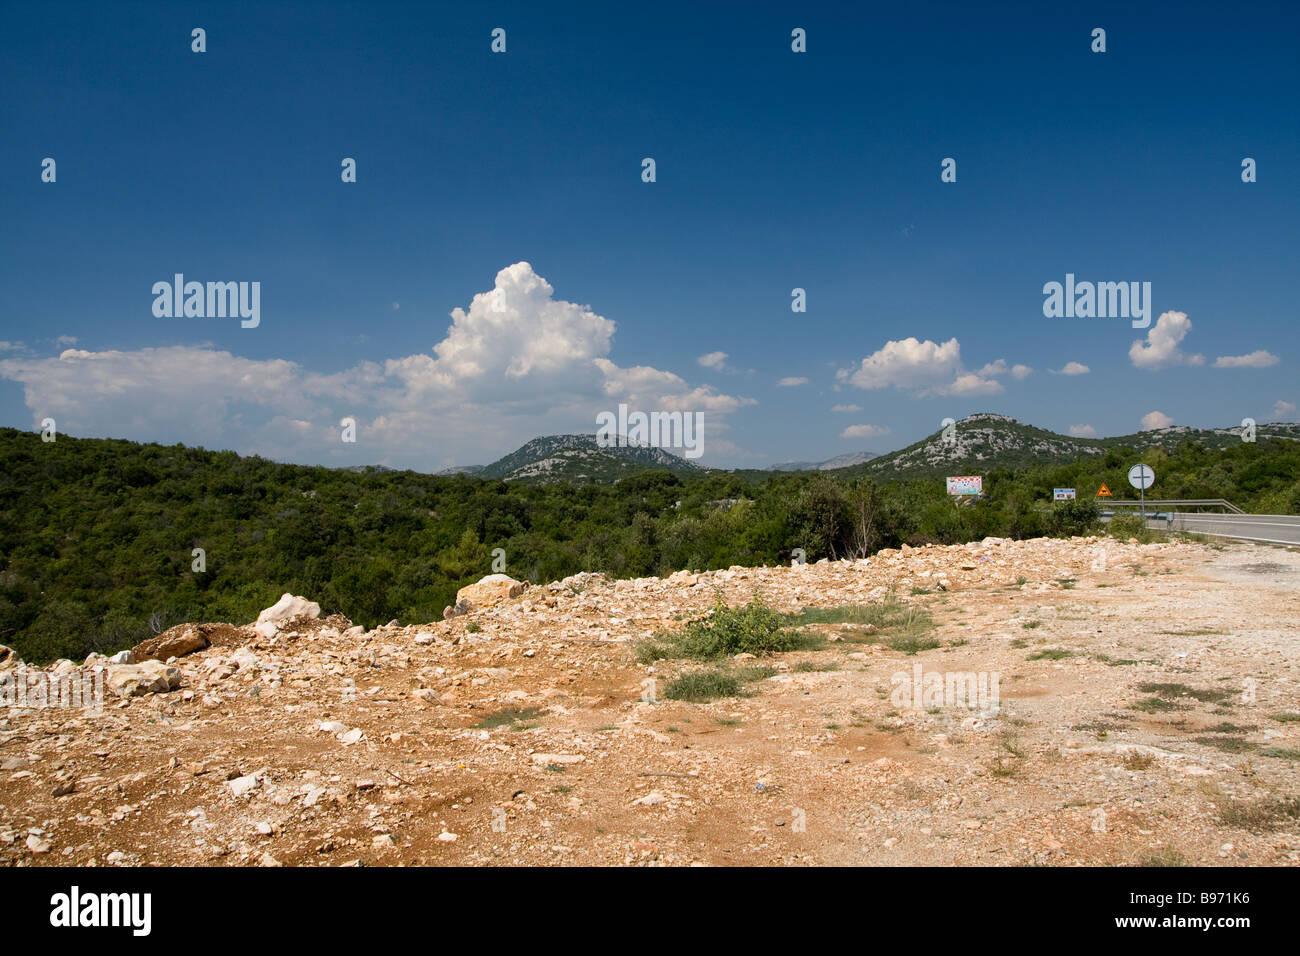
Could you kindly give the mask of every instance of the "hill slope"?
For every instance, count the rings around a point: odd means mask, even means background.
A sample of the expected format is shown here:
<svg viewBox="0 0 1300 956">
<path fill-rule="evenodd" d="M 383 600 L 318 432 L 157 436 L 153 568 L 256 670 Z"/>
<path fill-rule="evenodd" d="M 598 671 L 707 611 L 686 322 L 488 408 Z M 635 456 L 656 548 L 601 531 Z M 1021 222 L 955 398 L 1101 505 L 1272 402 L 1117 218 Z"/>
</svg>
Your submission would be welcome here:
<svg viewBox="0 0 1300 956">
<path fill-rule="evenodd" d="M 545 484 L 561 482 L 582 483 L 608 483 L 648 470 L 666 470 L 679 474 L 701 474 L 703 469 L 686 459 L 652 446 L 601 447 L 593 434 L 570 434 L 537 437 L 513 452 L 475 472 L 476 477 Z"/>
<path fill-rule="evenodd" d="M 943 429 L 918 442 L 863 464 L 836 471 L 837 476 L 870 476 L 887 479 L 966 474 L 984 474 L 998 469 L 1016 470 L 1035 465 L 1062 464 L 1105 454 L 1111 448 L 1160 448 L 1170 452 L 1186 441 L 1192 441 L 1211 449 L 1223 449 L 1242 444 L 1241 428 L 1199 429 L 1177 426 L 1108 438 L 1073 437 L 1024 424 L 1004 415 L 977 412 L 956 423 L 946 437 Z M 1274 438 L 1300 439 L 1300 424 L 1270 424 L 1257 427 L 1257 439 Z"/>
</svg>

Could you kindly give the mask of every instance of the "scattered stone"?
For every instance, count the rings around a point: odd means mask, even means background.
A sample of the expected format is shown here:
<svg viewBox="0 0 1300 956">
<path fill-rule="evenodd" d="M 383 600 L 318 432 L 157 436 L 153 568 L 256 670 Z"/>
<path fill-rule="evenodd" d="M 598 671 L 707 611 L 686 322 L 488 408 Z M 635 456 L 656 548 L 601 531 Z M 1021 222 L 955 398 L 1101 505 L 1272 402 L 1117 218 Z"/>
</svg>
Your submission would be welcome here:
<svg viewBox="0 0 1300 956">
<path fill-rule="evenodd" d="M 171 658 L 177 658 L 207 648 L 210 643 L 196 624 L 182 624 L 164 631 L 156 637 L 137 644 L 129 653 L 135 659 L 128 663 L 150 660 L 166 661 Z"/>
<path fill-rule="evenodd" d="M 155 660 L 149 660 L 139 664 L 117 665 L 109 667 L 106 680 L 106 687 L 120 697 L 129 697 L 150 694 L 165 693 L 178 688 L 182 680 L 182 673 L 179 668 L 167 665 Z"/>
<path fill-rule="evenodd" d="M 489 574 L 475 583 L 462 588 L 457 593 L 457 609 L 462 602 L 467 602 L 473 607 L 493 607 L 520 596 L 529 588 L 529 583 L 518 581 L 505 574 Z M 456 610 L 457 617 L 462 612 Z"/>
<path fill-rule="evenodd" d="M 285 622 L 302 617 L 313 619 L 319 618 L 321 608 L 319 604 L 286 592 L 277 603 L 259 613 L 256 624 L 260 625 L 267 622 Z"/>
<path fill-rule="evenodd" d="M 255 775 L 248 775 L 235 778 L 226 782 L 234 796 L 239 797 L 243 796 L 257 789 L 261 786 L 261 780 Z"/>
<path fill-rule="evenodd" d="M 532 759 L 536 764 L 544 766 L 552 764 L 559 765 L 570 765 L 580 763 L 586 760 L 586 756 L 579 754 L 547 753 L 538 753 L 532 755 Z"/>
</svg>

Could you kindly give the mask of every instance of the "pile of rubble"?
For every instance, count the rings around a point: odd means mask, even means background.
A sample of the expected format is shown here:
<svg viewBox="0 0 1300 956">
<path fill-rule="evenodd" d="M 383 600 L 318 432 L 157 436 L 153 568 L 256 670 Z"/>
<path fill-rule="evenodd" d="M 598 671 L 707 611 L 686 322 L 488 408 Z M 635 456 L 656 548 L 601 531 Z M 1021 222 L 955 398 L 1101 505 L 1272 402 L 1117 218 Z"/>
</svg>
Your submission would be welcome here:
<svg viewBox="0 0 1300 956">
<path fill-rule="evenodd" d="M 1125 861 L 1132 847 L 1173 839 L 1193 817 L 1212 835 L 1205 808 L 1176 786 L 1148 789 L 1158 775 L 1213 774 L 1226 785 L 1225 754 L 1176 751 L 1139 717 L 1120 719 L 1138 680 L 1173 682 L 1165 671 L 1204 667 L 1197 686 L 1287 664 L 1273 657 L 1290 646 L 1269 628 L 1287 614 L 1256 593 L 1205 591 L 1189 637 L 1141 637 L 1134 622 L 1189 613 L 1178 575 L 1201 581 L 1217 552 L 1199 544 L 1118 542 L 1107 538 L 987 540 L 964 546 L 890 549 L 868 559 L 696 572 L 622 581 L 587 572 L 538 586 L 495 574 L 461 590 L 441 621 L 366 629 L 289 593 L 247 625 L 186 623 L 111 657 L 57 662 L 37 672 L 0 646 L 0 674 L 99 674 L 107 693 L 101 711 L 31 705 L 0 712 L 0 862 L 298 864 L 430 862 L 493 863 L 928 862 L 929 833 L 961 833 L 938 849 L 954 862 Z M 923 606 L 937 621 L 935 648 L 911 655 L 868 640 L 842 641 L 761 661 L 770 675 L 741 696 L 698 705 L 663 699 L 661 683 L 695 664 L 637 662 L 631 644 L 727 603 L 742 604 L 756 595 L 781 613 L 897 601 Z M 1023 700 L 996 718 L 899 711 L 889 702 L 889 674 L 917 663 L 1002 672 L 1002 688 Z M 1133 795 L 1084 763 L 1148 753 L 1161 755 Z M 1068 837 L 1082 793 L 1112 809 L 1113 838 Z M 1234 835 L 1236 848 L 1277 863 L 1300 858 L 1300 843 Z M 1220 648 L 1220 617 L 1237 612 L 1231 601 L 1251 601 L 1254 637 Z M 1132 729 L 1132 737 L 1084 747 L 1074 730 L 1103 721 Z M 1296 775 L 1288 763 L 1252 766 L 1248 787 L 1279 786 Z M 1297 709 L 1295 683 L 1260 705 L 1277 714 Z M 1257 732 L 1275 750 L 1295 725 L 1280 723 Z M 1009 755 L 1035 772 L 1023 784 L 1000 770 Z"/>
</svg>

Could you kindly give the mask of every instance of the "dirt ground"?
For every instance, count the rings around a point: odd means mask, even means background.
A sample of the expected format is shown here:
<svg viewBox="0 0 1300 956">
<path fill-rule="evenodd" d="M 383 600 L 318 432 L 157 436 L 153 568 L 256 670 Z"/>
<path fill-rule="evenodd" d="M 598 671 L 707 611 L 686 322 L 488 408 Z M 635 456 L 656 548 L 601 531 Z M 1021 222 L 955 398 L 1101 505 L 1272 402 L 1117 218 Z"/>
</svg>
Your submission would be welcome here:
<svg viewBox="0 0 1300 956">
<path fill-rule="evenodd" d="M 268 639 L 245 627 L 177 661 L 184 683 L 171 692 L 108 700 L 99 715 L 72 709 L 0 709 L 0 861 L 10 865 L 1009 865 L 1187 864 L 1292 865 L 1300 861 L 1300 552 L 1264 546 L 1118 543 L 1104 538 L 985 543 L 884 552 L 865 561 L 726 571 L 617 582 L 589 574 L 535 587 L 502 605 L 443 622 L 346 634 L 346 619 L 298 620 Z M 782 612 L 900 602 L 927 612 L 935 624 L 920 648 L 895 649 L 886 630 L 850 623 L 808 625 L 823 645 L 742 663 L 775 668 L 735 697 L 694 704 L 665 698 L 671 678 L 706 665 L 681 661 L 635 662 L 634 642 L 706 611 L 719 589 L 733 605 L 755 594 Z M 997 675 L 998 698 L 974 710 L 948 699 L 898 703 L 920 664 L 923 673 Z"/>
</svg>

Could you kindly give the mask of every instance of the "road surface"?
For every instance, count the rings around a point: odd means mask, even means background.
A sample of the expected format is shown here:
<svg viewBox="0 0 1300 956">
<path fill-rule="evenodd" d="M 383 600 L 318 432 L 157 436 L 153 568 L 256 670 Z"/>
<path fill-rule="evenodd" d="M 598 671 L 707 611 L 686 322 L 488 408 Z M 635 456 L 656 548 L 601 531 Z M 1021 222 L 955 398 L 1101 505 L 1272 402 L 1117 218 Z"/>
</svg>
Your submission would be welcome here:
<svg viewBox="0 0 1300 956">
<path fill-rule="evenodd" d="M 1162 530 L 1179 530 L 1212 536 L 1279 544 L 1300 545 L 1300 516 L 1280 515 L 1251 515 L 1174 513 L 1172 524 L 1165 520 L 1149 521 L 1149 527 Z"/>
</svg>

